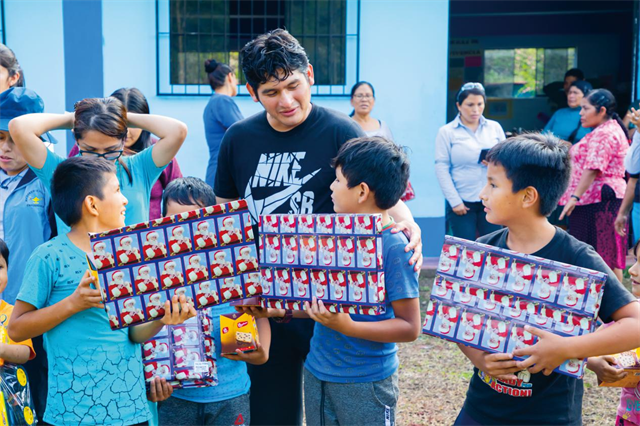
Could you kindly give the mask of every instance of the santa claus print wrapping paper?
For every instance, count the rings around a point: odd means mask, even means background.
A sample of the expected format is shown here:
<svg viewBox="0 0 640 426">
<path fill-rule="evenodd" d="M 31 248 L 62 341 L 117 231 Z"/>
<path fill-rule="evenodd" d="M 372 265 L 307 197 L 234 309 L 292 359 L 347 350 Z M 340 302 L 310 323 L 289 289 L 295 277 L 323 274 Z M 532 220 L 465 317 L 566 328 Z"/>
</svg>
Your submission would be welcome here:
<svg viewBox="0 0 640 426">
<path fill-rule="evenodd" d="M 92 259 L 89 263 L 97 278 L 112 330 L 159 319 L 164 315 L 164 303 L 175 295 L 184 295 L 196 309 L 203 309 L 209 306 L 259 295 L 262 291 L 257 252 L 253 235 L 251 218 L 244 200 L 239 200 L 105 232 L 91 235 L 92 247 Z"/>
<path fill-rule="evenodd" d="M 341 215 L 335 214 L 291 215 L 268 215 L 260 216 L 259 252 L 261 261 L 262 303 L 263 307 L 284 308 L 294 310 L 304 310 L 304 301 L 311 301 L 313 296 L 322 301 L 330 311 L 357 314 L 376 315 L 384 312 L 385 300 L 384 271 L 382 261 L 382 227 L 380 215 Z"/>
<path fill-rule="evenodd" d="M 196 317 L 190 319 L 179 325 L 164 326 L 158 334 L 142 345 L 143 367 L 145 379 L 147 385 L 155 377 L 165 378 L 173 388 L 181 388 L 213 386 L 218 384 L 216 361 L 215 340 L 211 320 L 205 311 L 200 311 Z"/>
<path fill-rule="evenodd" d="M 574 266 L 458 238 L 446 235 L 423 326 L 423 333 L 460 343 L 489 352 L 511 352 L 516 349 L 536 344 L 536 337 L 524 329 L 525 325 L 541 328 L 561 336 L 576 336 L 594 332 L 602 295 L 602 289 L 607 277 L 604 273 Z M 583 377 L 586 360 L 568 360 L 555 370 L 560 373 L 579 378 Z"/>
</svg>

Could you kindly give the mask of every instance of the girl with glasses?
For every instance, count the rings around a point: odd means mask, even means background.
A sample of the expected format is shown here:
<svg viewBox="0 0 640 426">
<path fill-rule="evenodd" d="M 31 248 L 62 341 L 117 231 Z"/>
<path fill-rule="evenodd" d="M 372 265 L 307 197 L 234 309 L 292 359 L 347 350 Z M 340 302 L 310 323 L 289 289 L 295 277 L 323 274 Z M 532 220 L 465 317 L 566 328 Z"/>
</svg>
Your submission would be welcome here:
<svg viewBox="0 0 640 426">
<path fill-rule="evenodd" d="M 169 183 L 175 179 L 182 177 L 181 170 L 175 157 L 167 166 L 153 186 L 151 191 L 149 211 L 149 219 L 152 220 L 161 217 L 161 204 L 163 192 Z M 134 155 L 140 152 L 156 143 L 158 139 L 152 137 L 149 132 L 140 128 L 136 128 L 128 127 L 127 135 L 124 144 L 123 150 L 118 150 L 100 155 L 109 160 L 114 160 L 121 155 Z M 124 105 L 128 113 L 147 114 L 151 112 L 146 98 L 140 90 L 136 88 L 120 88 L 111 94 L 111 96 L 121 101 Z M 78 155 L 96 155 L 98 154 L 80 150 L 77 143 L 71 150 L 68 156 L 70 157 Z"/>
<path fill-rule="evenodd" d="M 499 229 L 499 226 L 491 224 L 486 220 L 486 214 L 479 195 L 486 182 L 487 169 L 484 158 L 489 149 L 505 138 L 505 133 L 498 122 L 486 119 L 483 115 L 486 99 L 484 88 L 480 83 L 473 82 L 463 85 L 456 96 L 456 103 L 458 114 L 453 121 L 440 128 L 435 143 L 435 167 L 437 177 L 446 200 L 446 217 L 448 234 L 471 240 Z"/>
<path fill-rule="evenodd" d="M 147 114 L 128 113 L 122 102 L 114 97 L 84 99 L 75 104 L 75 113 L 55 114 L 27 114 L 11 121 L 9 128 L 12 137 L 30 167 L 45 185 L 48 189 L 56 167 L 65 159 L 47 149 L 39 136 L 51 130 L 60 129 L 72 129 L 80 155 L 107 158 L 116 163 L 116 172 L 124 195 L 129 200 L 125 224 L 130 225 L 148 220 L 151 189 L 163 171 L 176 155 L 187 135 L 187 128 L 185 124 L 172 118 Z M 158 142 L 134 155 L 123 155 L 129 127 L 142 129 L 159 137 Z M 69 227 L 56 217 L 59 235 L 69 232 Z"/>
</svg>

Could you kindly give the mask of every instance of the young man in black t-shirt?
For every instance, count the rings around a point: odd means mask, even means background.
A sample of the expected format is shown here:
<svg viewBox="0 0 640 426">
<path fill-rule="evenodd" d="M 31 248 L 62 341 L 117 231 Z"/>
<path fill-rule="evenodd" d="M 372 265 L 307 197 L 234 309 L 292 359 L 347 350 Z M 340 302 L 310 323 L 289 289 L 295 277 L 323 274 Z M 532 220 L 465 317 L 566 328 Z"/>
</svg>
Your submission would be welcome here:
<svg viewBox="0 0 640 426">
<path fill-rule="evenodd" d="M 219 203 L 244 198 L 256 224 L 260 215 L 283 213 L 301 214 L 333 213 L 330 186 L 336 175 L 330 165 L 342 144 L 353 138 L 363 136 L 362 130 L 345 115 L 311 104 L 311 87 L 314 83 L 313 67 L 309 63 L 305 52 L 294 37 L 284 30 L 276 30 L 255 38 L 242 49 L 241 60 L 248 90 L 255 102 L 260 102 L 266 111 L 236 123 L 229 128 L 222 141 L 214 190 Z M 269 360 L 264 366 L 248 368 L 251 379 L 251 425 L 300 425 L 302 421 L 302 369 L 315 323 L 307 318 L 289 322 L 293 315 L 290 311 L 273 314 L 282 317 L 272 321 L 272 341 Z M 405 204 L 401 202 L 389 212 L 398 223 L 397 230 L 405 230 L 412 236 L 406 250 L 415 249 L 415 253 L 410 262 L 418 269 L 422 263 L 420 231 Z"/>
<path fill-rule="evenodd" d="M 525 425 L 582 425 L 583 381 L 552 371 L 566 360 L 621 352 L 640 346 L 640 306 L 616 278 L 613 273 L 593 248 L 550 224 L 547 219 L 568 185 L 571 168 L 568 145 L 551 135 L 527 134 L 508 139 L 492 148 L 487 157 L 488 165 L 487 184 L 480 194 L 489 222 L 506 227 L 479 239 L 483 243 L 607 273 L 609 277 L 605 285 L 599 315 L 604 322 L 616 321 L 613 325 L 596 333 L 575 337 L 562 337 L 527 325 L 526 330 L 539 338 L 538 343 L 530 347 L 516 350 L 511 354 L 492 354 L 461 345 L 460 349 L 471 360 L 475 367 L 463 408 L 455 424 L 460 425 L 512 424 Z M 530 356 L 523 361 L 512 360 L 512 356 Z"/>
</svg>

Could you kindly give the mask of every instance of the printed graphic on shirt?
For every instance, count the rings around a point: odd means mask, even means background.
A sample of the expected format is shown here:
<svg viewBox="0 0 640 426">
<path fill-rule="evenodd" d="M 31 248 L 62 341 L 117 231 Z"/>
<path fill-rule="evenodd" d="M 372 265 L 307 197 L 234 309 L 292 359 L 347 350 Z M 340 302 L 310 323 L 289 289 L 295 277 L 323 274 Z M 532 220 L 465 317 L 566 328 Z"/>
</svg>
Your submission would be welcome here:
<svg viewBox="0 0 640 426">
<path fill-rule="evenodd" d="M 289 209 L 287 213 L 294 214 L 313 214 L 313 203 L 316 195 L 311 191 L 302 191 L 302 187 L 320 172 L 320 168 L 306 175 L 301 174 L 301 163 L 306 156 L 306 152 L 293 152 L 291 153 L 273 153 L 261 154 L 255 173 L 248 181 L 244 196 L 253 217 L 256 222 L 259 216 L 271 214 L 284 204 L 289 201 Z M 255 198 L 256 190 L 263 190 L 267 188 L 273 188 L 272 192 L 264 198 Z"/>
<path fill-rule="evenodd" d="M 533 396 L 533 384 L 529 383 L 531 375 L 526 369 L 516 374 L 517 379 L 503 381 L 489 375 L 478 369 L 478 375 L 481 380 L 495 391 L 499 393 L 521 398 Z"/>
</svg>

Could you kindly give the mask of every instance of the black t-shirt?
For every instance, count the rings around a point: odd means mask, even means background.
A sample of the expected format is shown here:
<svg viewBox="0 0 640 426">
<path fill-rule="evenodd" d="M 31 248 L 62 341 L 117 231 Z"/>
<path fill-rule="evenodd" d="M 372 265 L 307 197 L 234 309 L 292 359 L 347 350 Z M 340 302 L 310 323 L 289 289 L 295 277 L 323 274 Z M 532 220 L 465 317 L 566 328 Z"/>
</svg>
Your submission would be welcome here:
<svg viewBox="0 0 640 426">
<path fill-rule="evenodd" d="M 246 200 L 252 216 L 257 223 L 258 216 L 268 214 L 289 214 L 334 213 L 330 187 L 336 175 L 330 164 L 342 144 L 353 138 L 365 136 L 360 127 L 345 115 L 313 104 L 311 112 L 304 122 L 288 132 L 277 132 L 268 122 L 265 111 L 231 125 L 221 143 L 214 193 L 219 197 L 232 199 L 239 198 Z"/>
<path fill-rule="evenodd" d="M 555 372 L 548 376 L 541 373 L 531 375 L 529 382 L 518 381 L 510 383 L 499 381 L 474 368 L 474 373 L 471 380 L 464 405 L 464 410 L 475 420 L 484 425 L 502 425 L 507 424 L 530 425 L 582 425 L 582 418 L 583 381 Z M 599 313 L 599 317 L 606 323 L 612 321 L 611 316 L 614 312 L 635 300 L 616 278 L 614 274 L 592 247 L 578 240 L 557 227 L 556 234 L 550 243 L 533 255 L 552 260 L 607 273 L 609 277 L 603 288 L 604 292 Z M 479 242 L 502 248 L 508 249 L 506 242 L 509 229 L 505 228 L 478 239 Z"/>
</svg>

